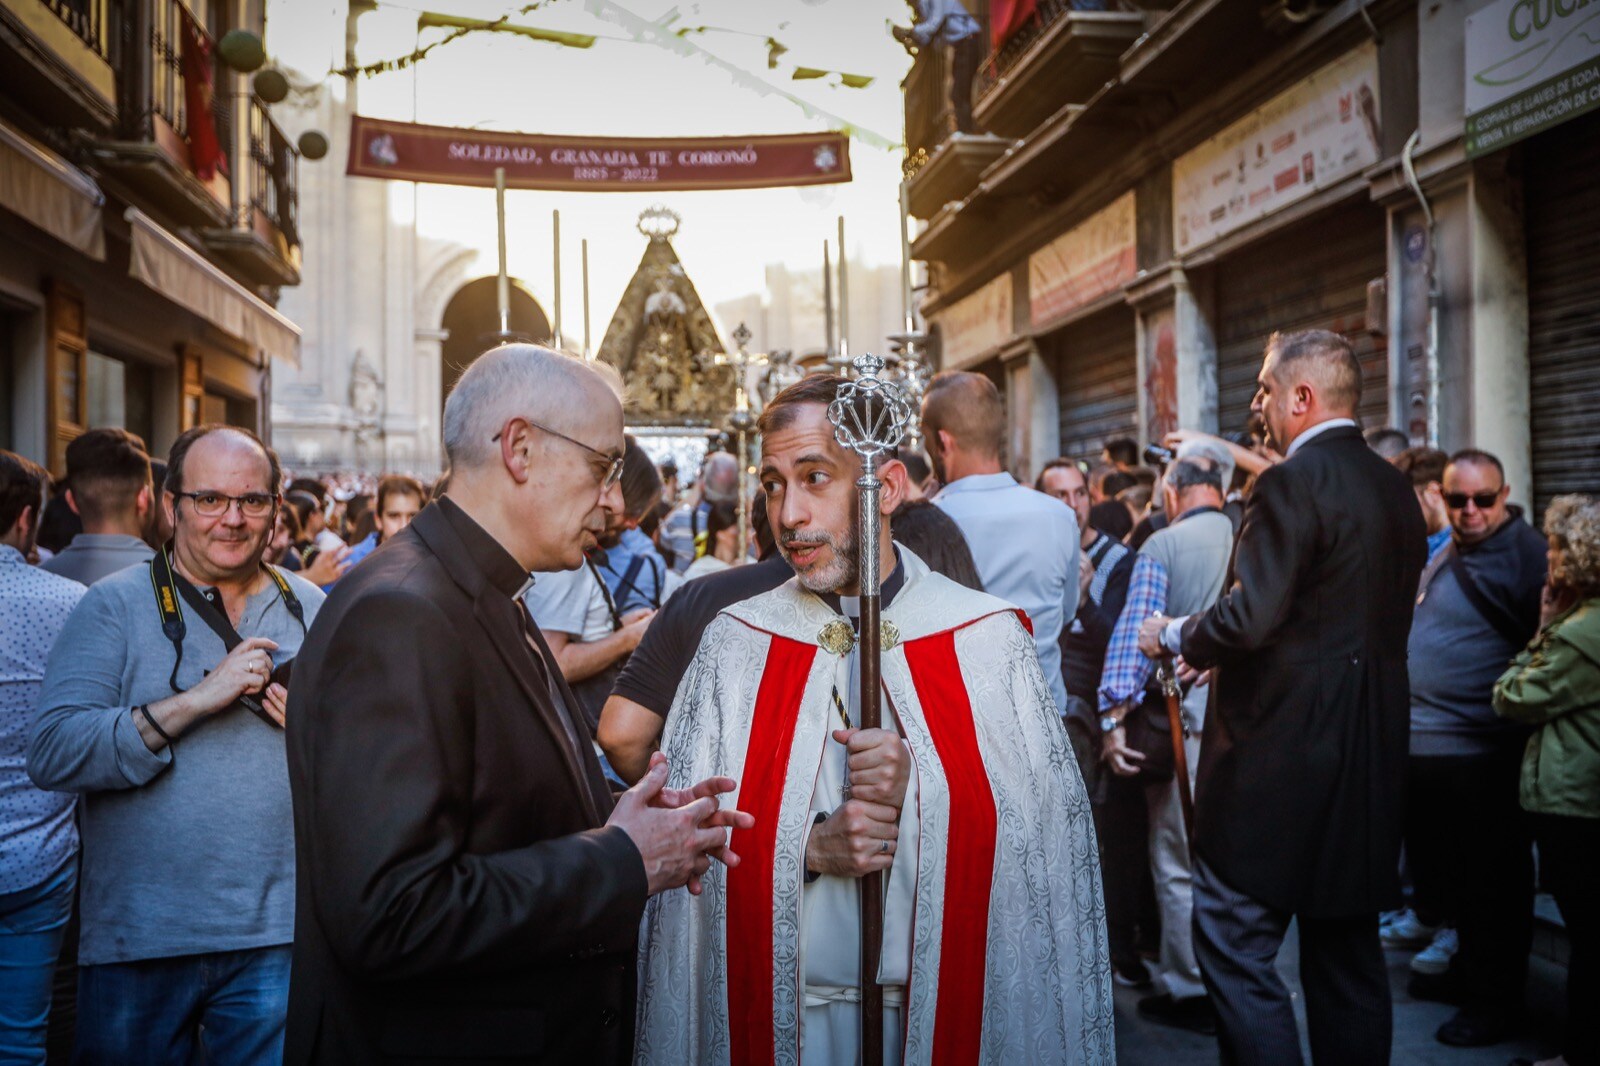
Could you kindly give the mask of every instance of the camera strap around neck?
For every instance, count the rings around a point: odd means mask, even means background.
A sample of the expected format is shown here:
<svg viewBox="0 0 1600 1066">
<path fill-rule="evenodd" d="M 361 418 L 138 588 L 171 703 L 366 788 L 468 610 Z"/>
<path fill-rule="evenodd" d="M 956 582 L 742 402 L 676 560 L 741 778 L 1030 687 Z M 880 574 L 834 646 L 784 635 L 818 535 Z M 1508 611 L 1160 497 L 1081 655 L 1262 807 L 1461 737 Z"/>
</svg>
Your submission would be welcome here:
<svg viewBox="0 0 1600 1066">
<path fill-rule="evenodd" d="M 228 653 L 244 641 L 223 610 L 211 601 L 172 565 L 170 543 L 150 559 L 150 573 L 163 634 L 174 647 L 175 658 L 168 684 L 174 693 L 181 692 L 176 679 L 182 660 L 187 628 L 178 600 L 180 596 L 222 641 Z M 304 633 L 307 629 L 301 604 L 284 576 L 269 564 L 262 563 L 262 568 L 276 586 L 285 605 Z M 239 700 L 256 715 L 266 717 L 257 700 L 245 695 Z"/>
</svg>

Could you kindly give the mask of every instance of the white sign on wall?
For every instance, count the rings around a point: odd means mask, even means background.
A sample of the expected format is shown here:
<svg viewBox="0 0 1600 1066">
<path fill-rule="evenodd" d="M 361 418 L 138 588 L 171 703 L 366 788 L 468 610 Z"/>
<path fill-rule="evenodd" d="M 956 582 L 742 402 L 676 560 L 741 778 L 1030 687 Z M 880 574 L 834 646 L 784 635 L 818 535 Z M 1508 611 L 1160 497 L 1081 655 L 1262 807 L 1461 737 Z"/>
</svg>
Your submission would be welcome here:
<svg viewBox="0 0 1600 1066">
<path fill-rule="evenodd" d="M 1136 275 L 1135 195 L 1131 190 L 1029 257 L 1030 323 L 1036 328 L 1042 327 L 1119 289 Z"/>
<path fill-rule="evenodd" d="M 935 318 L 941 332 L 942 369 L 959 369 L 977 361 L 979 357 L 1009 340 L 1013 334 L 1013 278 L 1007 273 L 995 278 L 971 294 L 961 299 Z"/>
<path fill-rule="evenodd" d="M 1473 157 L 1502 148 L 1600 106 L 1600 5 L 1584 0 L 1499 0 L 1466 18 L 1465 65 L 1466 154 Z"/>
<path fill-rule="evenodd" d="M 1174 237 L 1179 254 L 1195 250 L 1227 234 L 1339 182 L 1378 161 L 1380 148 L 1377 49 L 1370 43 L 1342 56 L 1282 93 L 1173 162 Z"/>
</svg>

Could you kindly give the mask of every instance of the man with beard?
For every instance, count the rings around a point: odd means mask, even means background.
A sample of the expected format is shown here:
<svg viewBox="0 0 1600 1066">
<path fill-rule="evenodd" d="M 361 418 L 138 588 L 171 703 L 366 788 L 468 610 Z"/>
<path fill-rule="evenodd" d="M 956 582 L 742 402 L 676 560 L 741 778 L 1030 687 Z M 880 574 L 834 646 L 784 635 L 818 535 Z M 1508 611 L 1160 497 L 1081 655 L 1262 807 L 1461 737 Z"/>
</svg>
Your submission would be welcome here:
<svg viewBox="0 0 1600 1066">
<path fill-rule="evenodd" d="M 882 967 L 871 979 L 884 986 L 885 1063 L 949 1060 L 1108 1063 L 1113 1059 L 1111 989 L 1099 879 L 1086 794 L 1025 623 L 1012 605 L 939 576 L 889 537 L 888 519 L 905 494 L 906 472 L 896 459 L 881 465 L 884 729 L 858 730 L 859 659 L 852 620 L 858 613 L 857 492 L 860 458 L 838 445 L 826 413 L 842 379 L 816 374 L 784 390 L 761 414 L 761 479 L 769 518 L 794 580 L 724 610 L 708 627 L 668 719 L 662 745 L 677 781 L 730 774 L 744 783 L 734 802 L 756 822 L 732 835 L 740 866 L 708 873 L 698 900 L 660 898 L 647 908 L 641 947 L 641 1008 L 636 1061 L 648 1063 L 854 1063 L 859 1043 L 859 877 L 886 870 Z"/>
</svg>

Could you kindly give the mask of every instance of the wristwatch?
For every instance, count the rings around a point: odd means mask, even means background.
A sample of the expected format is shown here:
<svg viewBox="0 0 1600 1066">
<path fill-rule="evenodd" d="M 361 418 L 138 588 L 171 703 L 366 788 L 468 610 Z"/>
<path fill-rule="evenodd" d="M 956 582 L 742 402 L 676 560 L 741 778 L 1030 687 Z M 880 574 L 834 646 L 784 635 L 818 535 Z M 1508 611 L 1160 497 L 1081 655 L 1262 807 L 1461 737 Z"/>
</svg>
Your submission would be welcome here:
<svg viewBox="0 0 1600 1066">
<path fill-rule="evenodd" d="M 1107 714 L 1100 717 L 1100 724 L 1103 734 L 1108 734 L 1122 727 L 1122 721 L 1114 716 Z"/>
</svg>

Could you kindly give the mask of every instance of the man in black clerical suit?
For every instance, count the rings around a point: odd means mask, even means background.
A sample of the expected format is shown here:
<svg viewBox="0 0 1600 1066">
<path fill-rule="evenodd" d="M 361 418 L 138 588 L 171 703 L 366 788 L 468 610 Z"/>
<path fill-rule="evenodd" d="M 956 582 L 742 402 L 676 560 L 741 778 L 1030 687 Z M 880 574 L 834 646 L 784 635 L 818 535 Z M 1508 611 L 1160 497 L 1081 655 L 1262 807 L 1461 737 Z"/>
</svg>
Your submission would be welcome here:
<svg viewBox="0 0 1600 1066">
<path fill-rule="evenodd" d="M 694 891 L 712 856 L 735 863 L 725 849 L 727 827 L 749 823 L 735 811 L 716 811 L 716 796 L 735 784 L 719 778 L 683 793 L 665 788 L 665 757 L 614 803 L 603 780 L 589 731 L 546 645 L 518 601 L 531 572 L 574 568 L 621 500 L 617 482 L 623 451 L 622 410 L 602 378 L 580 361 L 529 345 L 507 345 L 484 354 L 462 375 L 445 406 L 444 439 L 452 470 L 451 489 L 336 587 L 297 659 L 288 713 L 288 750 L 297 846 L 297 911 L 286 1054 L 289 1063 L 445 1062 L 487 1057 L 520 1062 L 623 1062 L 631 1054 L 636 930 L 648 895 L 687 884 Z"/>
<path fill-rule="evenodd" d="M 1286 459 L 1261 474 L 1246 509 L 1229 590 L 1203 614 L 1146 627 L 1140 646 L 1179 652 L 1189 668 L 1213 671 L 1211 706 L 1203 731 L 1196 795 L 1194 908 L 1195 946 L 1217 1013 L 1224 1062 L 1281 1066 L 1302 1061 L 1291 999 L 1273 967 L 1290 918 L 1297 918 L 1312 1059 L 1319 1064 L 1387 1063 L 1392 1027 L 1388 982 L 1377 932 L 1377 914 L 1399 903 L 1398 864 L 1409 726 L 1406 646 L 1425 549 L 1425 529 L 1406 478 L 1367 447 L 1353 418 L 1361 392 L 1361 368 L 1348 343 L 1336 333 L 1308 331 L 1270 338 L 1254 403 Z"/>
</svg>

